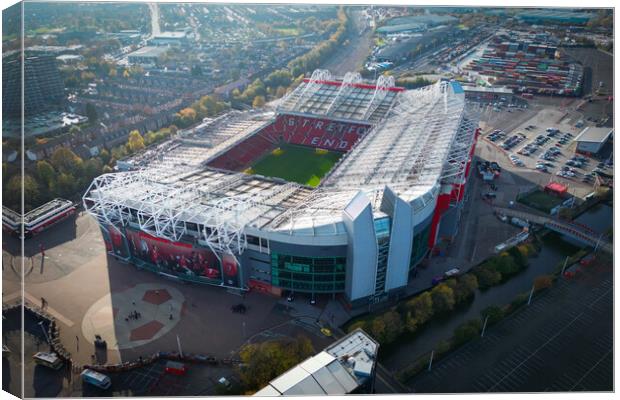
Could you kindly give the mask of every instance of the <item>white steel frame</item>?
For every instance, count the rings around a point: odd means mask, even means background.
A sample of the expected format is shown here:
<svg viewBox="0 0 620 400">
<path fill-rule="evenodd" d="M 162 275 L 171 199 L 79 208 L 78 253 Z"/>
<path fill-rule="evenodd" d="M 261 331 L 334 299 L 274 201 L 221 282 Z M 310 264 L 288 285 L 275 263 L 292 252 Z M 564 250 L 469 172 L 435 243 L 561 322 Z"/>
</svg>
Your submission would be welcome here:
<svg viewBox="0 0 620 400">
<path fill-rule="evenodd" d="M 386 185 L 404 192 L 410 202 L 442 183 L 462 183 L 478 119 L 477 115 L 465 107 L 464 95 L 457 95 L 449 82 L 440 82 L 420 89 L 398 93 L 387 118 L 373 129 L 342 159 L 318 188 L 286 208 L 282 203 L 301 188 L 296 184 L 275 184 L 252 193 L 234 194 L 233 187 L 255 178 L 249 175 L 228 173 L 208 182 L 180 181 L 181 177 L 200 171 L 200 167 L 175 165 L 168 168 L 149 167 L 141 171 L 127 173 L 105 174 L 95 179 L 83 197 L 85 209 L 101 222 L 119 228 L 131 222 L 148 233 L 177 242 L 186 234 L 198 235 L 199 243 L 206 245 L 217 255 L 230 254 L 234 257 L 242 253 L 247 245 L 244 229 L 248 226 L 259 228 L 257 221 L 268 214 L 278 214 L 267 226 L 267 230 L 285 226 L 292 235 L 296 228 L 313 228 L 331 224 L 336 234 L 342 210 L 358 190 L 363 190 L 377 205 Z M 316 70 L 299 98 L 312 96 L 322 85 L 317 81 L 332 79 L 327 71 Z M 371 104 L 381 103 L 380 97 L 393 82 L 381 76 Z M 357 78 L 355 74 L 348 74 L 332 105 L 340 98 L 346 97 L 346 91 Z M 187 222 L 201 226 L 200 232 L 188 231 Z"/>
</svg>

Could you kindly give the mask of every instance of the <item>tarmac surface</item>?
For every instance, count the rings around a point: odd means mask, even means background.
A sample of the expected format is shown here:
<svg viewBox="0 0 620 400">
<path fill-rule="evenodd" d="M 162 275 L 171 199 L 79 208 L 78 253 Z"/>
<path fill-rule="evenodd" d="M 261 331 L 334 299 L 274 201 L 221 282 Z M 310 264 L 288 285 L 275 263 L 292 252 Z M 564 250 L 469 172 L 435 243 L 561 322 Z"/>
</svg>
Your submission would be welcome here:
<svg viewBox="0 0 620 400">
<path fill-rule="evenodd" d="M 587 272 L 573 280 L 561 279 L 555 286 L 535 297 L 530 306 L 526 305 L 496 326 L 489 327 L 483 338 L 477 339 L 442 360 L 433 364 L 431 372 L 425 371 L 407 383 L 417 393 L 522 392 L 613 391 L 613 281 L 611 265 Z"/>
</svg>

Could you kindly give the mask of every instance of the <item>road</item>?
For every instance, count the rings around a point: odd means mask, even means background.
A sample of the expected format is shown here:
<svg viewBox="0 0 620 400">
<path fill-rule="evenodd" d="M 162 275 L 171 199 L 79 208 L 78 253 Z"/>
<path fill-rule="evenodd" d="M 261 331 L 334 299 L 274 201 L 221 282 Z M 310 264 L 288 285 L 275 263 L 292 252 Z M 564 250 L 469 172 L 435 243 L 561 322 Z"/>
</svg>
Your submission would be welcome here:
<svg viewBox="0 0 620 400">
<path fill-rule="evenodd" d="M 158 4 L 156 3 L 148 3 L 148 5 L 151 15 L 151 37 L 153 37 L 160 34 L 160 30 L 159 19 L 160 18 Z"/>
<path fill-rule="evenodd" d="M 329 70 L 334 76 L 344 76 L 346 72 L 357 71 L 361 68 L 369 53 L 372 46 L 372 29 L 367 29 L 367 23 L 361 11 L 357 9 L 354 10 L 348 9 L 348 16 L 351 20 L 353 25 L 348 36 L 349 44 L 341 47 L 339 51 L 327 61 L 323 64 L 321 68 Z"/>
<path fill-rule="evenodd" d="M 576 280 L 561 280 L 550 289 L 535 297 L 530 306 L 524 306 L 513 315 L 496 326 L 488 328 L 485 337 L 475 340 L 446 358 L 434 364 L 431 372 L 424 372 L 407 383 L 416 393 L 510 392 L 579 391 L 612 391 L 613 386 L 613 281 L 611 265 L 603 266 L 599 265 Z"/>
</svg>

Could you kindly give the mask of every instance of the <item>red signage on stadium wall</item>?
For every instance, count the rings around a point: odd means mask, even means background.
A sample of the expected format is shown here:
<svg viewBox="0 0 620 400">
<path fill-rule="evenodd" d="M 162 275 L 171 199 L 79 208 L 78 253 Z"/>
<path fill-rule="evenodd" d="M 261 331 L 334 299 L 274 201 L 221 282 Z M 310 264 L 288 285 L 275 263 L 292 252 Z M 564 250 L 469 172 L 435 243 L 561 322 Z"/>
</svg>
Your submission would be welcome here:
<svg viewBox="0 0 620 400">
<path fill-rule="evenodd" d="M 169 240 L 166 239 L 153 236 L 142 231 L 140 231 L 139 234 L 140 238 L 145 238 L 150 240 L 175 246 L 185 247 L 188 248 L 192 248 L 192 245 L 188 243 L 178 242 L 173 242 Z"/>
<path fill-rule="evenodd" d="M 283 140 L 289 143 L 296 144 L 337 151 L 348 151 L 359 139 L 365 135 L 370 128 L 369 124 L 364 124 L 336 121 L 329 119 L 305 117 L 285 114 L 277 117 L 276 121 L 273 125 L 273 132 L 265 132 L 272 135 L 281 136 Z"/>
<path fill-rule="evenodd" d="M 126 231 L 129 247 L 134 257 L 158 266 L 171 272 L 184 273 L 190 272 L 199 276 L 203 276 L 212 279 L 220 279 L 221 275 L 219 263 L 214 253 L 208 249 L 193 246 L 189 243 L 179 242 L 175 242 L 162 238 L 156 237 L 142 231 L 135 231 L 128 228 Z"/>
</svg>

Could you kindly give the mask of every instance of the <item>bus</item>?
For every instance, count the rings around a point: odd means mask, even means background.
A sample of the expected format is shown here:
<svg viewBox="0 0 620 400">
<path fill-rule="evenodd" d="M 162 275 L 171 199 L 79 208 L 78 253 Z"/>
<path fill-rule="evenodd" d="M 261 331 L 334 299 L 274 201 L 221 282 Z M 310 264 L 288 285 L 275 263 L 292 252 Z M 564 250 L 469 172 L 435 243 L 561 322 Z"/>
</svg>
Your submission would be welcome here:
<svg viewBox="0 0 620 400">
<path fill-rule="evenodd" d="M 111 379 L 106 375 L 102 373 L 90 369 L 86 369 L 81 372 L 82 381 L 102 389 L 108 389 L 111 385 Z"/>
<path fill-rule="evenodd" d="M 60 369 L 63 365 L 63 361 L 55 353 L 39 352 L 32 356 L 36 364 L 40 365 L 56 370 Z"/>
<path fill-rule="evenodd" d="M 4 231 L 19 236 L 21 235 L 21 228 L 23 225 L 24 237 L 28 238 L 32 237 L 75 214 L 76 210 L 76 205 L 69 200 L 57 198 L 36 208 L 25 214 L 22 219 L 20 214 L 3 206 L 3 213 L 2 218 Z"/>
</svg>

